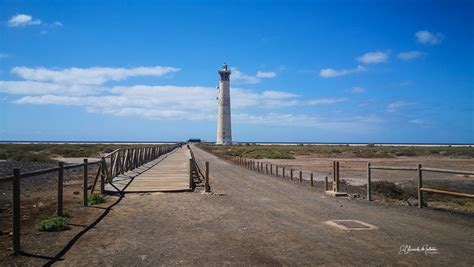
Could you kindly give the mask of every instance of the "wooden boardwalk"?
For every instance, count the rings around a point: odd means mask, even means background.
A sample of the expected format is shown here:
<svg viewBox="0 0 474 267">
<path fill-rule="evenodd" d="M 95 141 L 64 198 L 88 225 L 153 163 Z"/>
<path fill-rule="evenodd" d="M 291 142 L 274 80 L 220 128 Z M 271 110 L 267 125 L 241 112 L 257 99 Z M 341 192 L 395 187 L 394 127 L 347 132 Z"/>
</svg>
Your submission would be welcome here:
<svg viewBox="0 0 474 267">
<path fill-rule="evenodd" d="M 105 191 L 115 192 L 119 189 L 125 193 L 152 192 L 164 192 L 193 191 L 190 185 L 189 170 L 189 162 L 190 154 L 188 149 L 184 146 L 183 146 L 148 163 L 134 170 L 118 176 L 113 179 L 112 184 L 106 184 Z"/>
</svg>

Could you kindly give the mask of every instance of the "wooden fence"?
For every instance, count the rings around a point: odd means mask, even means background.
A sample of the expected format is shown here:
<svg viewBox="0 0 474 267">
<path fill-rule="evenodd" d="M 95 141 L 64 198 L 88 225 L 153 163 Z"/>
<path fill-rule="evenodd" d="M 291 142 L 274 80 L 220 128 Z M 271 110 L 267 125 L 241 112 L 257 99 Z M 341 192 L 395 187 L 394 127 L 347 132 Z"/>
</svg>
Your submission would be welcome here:
<svg viewBox="0 0 474 267">
<path fill-rule="evenodd" d="M 189 151 L 189 171 L 190 187 L 194 189 L 196 185 L 195 186 L 194 179 L 195 177 L 201 181 L 199 182 L 202 182 L 201 177 L 202 176 L 200 168 L 195 159 L 194 153 L 189 145 L 187 145 L 187 147 Z M 211 190 L 209 182 L 209 162 L 205 162 L 205 173 L 203 176 L 204 182 L 205 192 L 210 192 Z"/>
<path fill-rule="evenodd" d="M 232 161 L 239 165 L 254 171 L 265 174 L 279 177 L 286 178 L 288 173 L 286 166 L 281 166 L 273 164 L 236 156 L 231 157 L 226 158 Z M 339 192 L 339 161 L 333 161 L 331 167 L 332 165 L 332 192 Z M 291 180 L 297 179 L 301 183 L 304 181 L 303 172 L 290 168 L 288 178 Z M 310 187 L 314 187 L 314 175 L 311 171 L 308 178 Z M 324 190 L 329 191 L 328 175 L 326 176 L 324 182 Z M 298 176 L 295 176 L 295 173 L 298 173 Z"/>
<path fill-rule="evenodd" d="M 443 190 L 431 188 L 423 187 L 423 172 L 447 173 L 450 174 L 457 174 L 473 176 L 474 175 L 474 171 L 460 170 L 444 169 L 434 168 L 430 168 L 422 167 L 421 163 L 414 167 L 408 167 L 386 166 L 372 166 L 370 162 L 367 165 L 367 200 L 370 201 L 372 200 L 371 194 L 371 190 L 372 170 L 377 170 L 416 171 L 417 183 L 418 207 L 421 208 L 423 207 L 423 192 L 435 193 L 449 195 L 453 196 L 462 197 L 474 198 L 473 194 Z"/>
<path fill-rule="evenodd" d="M 21 201 L 20 194 L 21 190 L 20 181 L 23 179 L 53 173 L 57 173 L 57 202 L 56 215 L 63 215 L 63 191 L 64 171 L 79 168 L 83 168 L 83 206 L 88 206 L 88 171 L 90 166 L 99 166 L 89 194 L 93 194 L 98 183 L 100 182 L 100 194 L 104 194 L 105 183 L 108 183 L 114 187 L 120 192 L 112 183 L 113 178 L 128 171 L 132 170 L 169 152 L 176 148 L 180 144 L 173 144 L 171 145 L 118 149 L 102 157 L 101 160 L 90 162 L 86 159 L 81 164 L 64 165 L 64 162 L 59 162 L 57 167 L 34 171 L 22 173 L 20 169 L 14 168 L 12 176 L 0 178 L 0 183 L 5 183 L 12 182 L 12 240 L 14 253 L 21 252 L 21 246 L 20 240 L 21 232 L 21 218 L 20 211 Z"/>
<path fill-rule="evenodd" d="M 367 200 L 372 202 L 372 170 L 412 171 L 416 171 L 417 175 L 418 208 L 423 208 L 423 192 L 443 194 L 452 196 L 474 198 L 473 194 L 436 189 L 433 188 L 423 187 L 423 172 L 430 172 L 456 174 L 474 176 L 474 171 L 459 170 L 432 168 L 423 167 L 420 163 L 415 167 L 383 166 L 372 166 L 370 162 L 367 165 Z M 235 156 L 227 158 L 241 166 L 257 172 L 280 177 L 280 169 L 281 171 L 281 177 L 285 178 L 287 173 L 286 168 L 288 167 L 260 162 L 256 160 Z M 326 175 L 324 182 L 324 190 L 333 192 L 334 193 L 340 193 L 340 171 L 339 173 L 340 165 L 338 161 L 333 161 L 331 165 L 332 169 L 332 190 L 329 189 L 328 177 Z M 312 171 L 309 178 L 311 187 L 314 187 L 314 177 Z M 295 179 L 294 174 L 294 170 L 290 168 L 289 177 L 291 180 Z M 299 171 L 299 182 L 303 181 L 302 171 Z"/>
</svg>

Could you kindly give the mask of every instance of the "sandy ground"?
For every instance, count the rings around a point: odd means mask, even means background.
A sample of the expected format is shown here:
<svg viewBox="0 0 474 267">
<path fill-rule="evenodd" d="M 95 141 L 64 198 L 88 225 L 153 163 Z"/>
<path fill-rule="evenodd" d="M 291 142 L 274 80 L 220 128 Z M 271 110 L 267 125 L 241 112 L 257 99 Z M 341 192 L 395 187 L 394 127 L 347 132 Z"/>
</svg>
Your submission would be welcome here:
<svg viewBox="0 0 474 267">
<path fill-rule="evenodd" d="M 284 179 L 258 174 L 228 162 L 195 148 L 195 155 L 202 167 L 204 161 L 210 161 L 212 194 L 197 193 L 153 194 L 128 194 L 97 224 L 78 238 L 73 245 L 67 246 L 66 239 L 75 232 L 55 233 L 56 241 L 50 239 L 49 248 L 64 247 L 59 261 L 55 261 L 59 266 L 124 265 L 142 266 L 171 265 L 367 265 L 442 265 L 473 266 L 474 256 L 471 252 L 474 241 L 474 217 L 433 210 L 381 205 L 364 201 L 332 198 L 323 194 L 320 186 L 314 188 Z M 327 225 L 326 221 L 335 219 L 356 219 L 375 225 L 379 230 L 363 231 L 346 231 Z M 40 259 L 36 257 L 14 256 L 3 259 L 2 265 L 15 262 L 36 265 L 48 263 L 52 259 Z M 399 253 L 403 244 L 414 247 L 428 245 L 436 248 L 439 254 L 427 255 L 421 252 Z M 59 249 L 49 253 L 45 251 L 40 255 L 52 257 L 59 253 Z M 109 198 L 109 205 L 117 198 Z"/>
<path fill-rule="evenodd" d="M 96 208 L 86 208 L 82 207 L 82 168 L 65 171 L 64 190 L 64 210 L 71 214 L 70 225 L 70 230 L 60 233 L 41 233 L 36 231 L 35 226 L 39 221 L 42 215 L 53 216 L 56 211 L 57 174 L 51 174 L 22 179 L 21 184 L 21 209 L 22 247 L 31 257 L 21 257 L 20 263 L 30 265 L 36 265 L 40 264 L 34 257 L 54 255 L 70 240 L 87 225 L 94 221 L 104 210 Z M 0 185 L 0 266 L 10 263 L 9 256 L 12 252 L 11 247 L 11 236 L 10 236 L 12 220 L 11 216 L 12 212 L 11 205 L 11 183 L 4 183 Z M 45 163 L 8 162 L 8 166 L 3 166 L 4 169 L 15 167 L 20 167 L 25 170 L 42 169 L 55 166 L 57 164 Z M 96 168 L 90 165 L 89 174 L 90 183 L 95 178 Z"/>
</svg>

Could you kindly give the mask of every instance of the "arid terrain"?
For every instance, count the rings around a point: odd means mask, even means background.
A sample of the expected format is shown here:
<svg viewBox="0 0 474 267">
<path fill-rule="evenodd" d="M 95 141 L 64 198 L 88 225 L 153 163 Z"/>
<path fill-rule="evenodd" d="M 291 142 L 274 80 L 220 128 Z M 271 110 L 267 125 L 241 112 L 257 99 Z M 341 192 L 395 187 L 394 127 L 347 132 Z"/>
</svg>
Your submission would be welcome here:
<svg viewBox="0 0 474 267">
<path fill-rule="evenodd" d="M 196 148 L 195 155 L 201 169 L 205 161 L 210 161 L 212 193 L 206 194 L 199 190 L 193 193 L 175 193 L 128 194 L 109 210 L 100 222 L 86 229 L 84 224 L 92 223 L 104 210 L 97 208 L 87 208 L 91 214 L 81 219 L 74 213 L 72 222 L 80 226 L 73 226 L 71 230 L 59 233 L 35 235 L 24 237 L 38 243 L 30 242 L 24 250 L 35 255 L 25 256 L 8 256 L 1 264 L 17 263 L 35 265 L 54 263 L 62 266 L 121 265 L 234 265 L 385 265 L 389 264 L 412 265 L 448 265 L 471 266 L 474 259 L 469 253 L 472 243 L 474 222 L 472 216 L 433 210 L 387 205 L 381 203 L 330 197 L 324 194 L 320 182 L 313 188 L 297 182 L 257 173 L 223 160 Z M 352 219 L 375 225 L 376 229 L 363 231 L 346 231 L 327 225 L 327 220 Z M 437 255 L 418 252 L 405 253 L 400 249 L 407 246 L 415 247 L 428 246 L 437 250 Z M 109 197 L 106 206 L 117 203 L 118 197 Z M 76 235 L 85 229 L 84 234 Z"/>
<path fill-rule="evenodd" d="M 46 175 L 22 180 L 22 247 L 24 252 L 22 256 L 11 256 L 11 183 L 0 184 L 0 265 L 16 264 L 39 265 L 56 262 L 65 265 L 129 264 L 148 265 L 153 263 L 189 265 L 214 262 L 236 264 L 359 264 L 370 262 L 381 264 L 392 262 L 417 264 L 438 262 L 440 256 L 398 255 L 400 244 L 438 246 L 446 259 L 457 257 L 464 253 L 472 235 L 463 236 L 458 233 L 472 231 L 473 206 L 469 199 L 448 198 L 436 195 L 428 199 L 429 209 L 419 210 L 403 201 L 394 201 L 390 196 L 392 188 L 382 188 L 374 193 L 376 201 L 369 203 L 364 200 L 365 194 L 366 164 L 398 166 L 413 166 L 418 163 L 431 167 L 474 170 L 473 159 L 441 156 L 394 157 L 386 158 L 327 157 L 319 155 L 293 154 L 294 159 L 257 159 L 262 162 L 276 164 L 303 171 L 306 180 L 310 172 L 318 174 L 314 189 L 308 186 L 308 180 L 303 183 L 256 173 L 195 148 L 196 158 L 202 169 L 205 161 L 211 161 L 211 194 L 203 194 L 201 189 L 194 193 L 166 194 L 128 194 L 122 199 L 116 196 L 108 196 L 105 203 L 86 208 L 82 207 L 82 168 L 66 172 L 64 193 L 65 209 L 71 216 L 68 230 L 61 232 L 39 232 L 34 228 L 42 215 L 54 215 L 56 206 L 56 175 Z M 328 219 L 358 219 L 380 227 L 379 233 L 367 234 L 352 232 L 345 235 L 324 225 Z M 335 199 L 323 193 L 323 176 L 329 176 L 333 159 L 340 161 L 341 167 L 342 189 L 350 193 L 349 198 Z M 430 175 L 424 178 L 434 186 L 465 192 L 472 192 L 472 177 Z M 3 175 L 8 175 L 15 166 L 26 171 L 57 166 L 55 161 L 8 161 L 0 162 Z M 387 180 L 408 188 L 414 184 L 414 173 L 394 171 L 373 171 L 374 180 Z M 329 256 L 341 250 L 347 236 L 358 245 L 361 253 L 357 258 L 351 249 L 343 249 L 347 259 L 337 259 Z M 428 237 L 425 227 L 438 232 L 439 236 Z M 62 158 L 69 162 L 78 162 L 77 158 Z M 91 166 L 89 182 L 96 173 Z M 372 258 L 374 253 L 381 253 L 378 260 Z M 374 252 L 380 243 L 384 243 L 379 252 Z M 393 235 L 400 235 L 396 240 L 388 239 Z M 455 225 L 448 223 L 453 218 L 457 219 Z M 465 258 L 464 263 L 474 262 L 469 258 Z M 389 226 L 394 220 L 399 220 L 395 225 Z M 402 230 L 400 224 L 410 228 Z M 327 251 L 323 255 L 316 251 Z M 455 242 L 459 247 L 456 253 Z"/>
<path fill-rule="evenodd" d="M 408 147 L 404 146 L 384 147 L 335 145 L 336 146 L 316 145 L 297 146 L 293 145 L 259 145 L 225 146 L 199 145 L 204 149 L 224 158 L 231 156 L 242 156 L 256 161 L 280 166 L 280 173 L 285 166 L 286 177 L 289 175 L 290 169 L 294 169 L 294 175 L 297 176 L 299 171 L 303 171 L 303 179 L 308 180 L 311 172 L 314 174 L 314 180 L 322 182 L 326 176 L 331 181 L 332 161 L 340 161 L 340 177 L 343 183 L 343 190 L 349 193 L 356 193 L 356 197 L 365 198 L 365 188 L 367 181 L 367 166 L 369 162 L 374 166 L 386 166 L 409 167 L 415 168 L 419 164 L 425 167 L 461 170 L 474 170 L 474 148 L 468 147 L 451 147 L 447 146 L 439 147 Z M 376 200 L 404 205 L 413 205 L 416 197 L 416 171 L 372 170 L 372 182 L 383 182 L 376 190 Z M 423 172 L 424 185 L 433 188 L 474 194 L 474 176 Z M 466 198 L 452 197 L 436 194 L 427 194 L 427 199 L 433 207 L 462 211 L 474 212 L 474 200 Z M 399 196 L 394 196 L 393 189 L 400 190 Z"/>
</svg>

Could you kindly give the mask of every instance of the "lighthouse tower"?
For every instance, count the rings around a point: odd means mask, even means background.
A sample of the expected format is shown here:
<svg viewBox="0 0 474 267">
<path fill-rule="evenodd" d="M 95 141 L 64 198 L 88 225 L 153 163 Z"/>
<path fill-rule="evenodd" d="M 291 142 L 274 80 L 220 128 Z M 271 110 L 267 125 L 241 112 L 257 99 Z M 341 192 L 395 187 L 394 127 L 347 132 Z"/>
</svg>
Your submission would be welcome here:
<svg viewBox="0 0 474 267">
<path fill-rule="evenodd" d="M 216 144 L 220 144 L 227 145 L 232 144 L 231 123 L 230 97 L 230 77 L 231 71 L 228 69 L 226 64 L 224 62 L 223 68 L 218 71 L 220 78 L 219 86 L 218 109 L 217 134 L 217 140 Z"/>
</svg>

